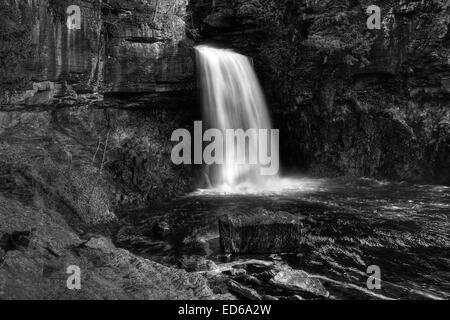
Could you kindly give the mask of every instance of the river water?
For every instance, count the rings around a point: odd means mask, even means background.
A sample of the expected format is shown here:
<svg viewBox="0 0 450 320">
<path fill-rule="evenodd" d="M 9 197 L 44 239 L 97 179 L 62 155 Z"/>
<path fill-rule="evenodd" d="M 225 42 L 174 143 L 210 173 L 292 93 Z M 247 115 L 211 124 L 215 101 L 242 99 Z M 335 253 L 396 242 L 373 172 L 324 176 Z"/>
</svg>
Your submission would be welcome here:
<svg viewBox="0 0 450 320">
<path fill-rule="evenodd" d="M 295 215 L 303 215 L 308 229 L 306 237 L 299 254 L 262 255 L 254 256 L 232 256 L 231 260 L 256 258 L 269 261 L 281 260 L 295 269 L 301 269 L 319 279 L 330 293 L 330 298 L 343 299 L 391 298 L 430 299 L 450 298 L 450 187 L 389 182 L 366 179 L 323 179 L 298 178 L 294 179 L 281 179 L 266 189 L 256 191 L 252 188 L 231 191 L 222 189 L 200 190 L 163 205 L 129 213 L 125 219 L 127 224 L 133 226 L 130 232 L 146 234 L 143 230 L 157 217 L 167 222 L 171 229 L 163 241 L 154 243 L 148 246 L 142 245 L 141 254 L 158 261 L 170 264 L 187 255 L 202 255 L 220 264 L 225 260 L 219 245 L 218 217 L 224 214 L 260 209 L 272 211 L 285 211 Z M 369 265 L 380 266 L 382 283 L 380 290 L 368 290 L 366 284 L 368 276 L 366 272 Z"/>
</svg>

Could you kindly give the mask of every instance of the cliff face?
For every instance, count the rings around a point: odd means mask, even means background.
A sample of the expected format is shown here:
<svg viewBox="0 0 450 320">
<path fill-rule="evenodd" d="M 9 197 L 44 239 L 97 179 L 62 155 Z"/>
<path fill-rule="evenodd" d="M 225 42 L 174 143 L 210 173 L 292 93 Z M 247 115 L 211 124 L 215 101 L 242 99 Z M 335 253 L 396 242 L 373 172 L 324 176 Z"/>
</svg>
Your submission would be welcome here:
<svg viewBox="0 0 450 320">
<path fill-rule="evenodd" d="M 0 9 L 2 16 L 1 24 L 2 36 L 2 49 L 0 55 L 2 60 L 1 97 L 1 102 L 8 104 L 45 104 L 57 102 L 59 98 L 66 94 L 70 96 L 67 86 L 73 86 L 81 93 L 94 92 L 98 85 L 102 69 L 101 53 L 102 41 L 100 31 L 102 26 L 100 18 L 100 2 L 80 1 L 50 1 L 45 0 L 27 1 L 8 1 L 3 3 Z M 72 4 L 80 5 L 82 18 L 81 29 L 68 29 L 66 25 L 66 8 Z"/>
<path fill-rule="evenodd" d="M 190 107 L 195 99 L 192 88 L 194 76 L 192 46 L 186 44 L 183 18 L 187 4 L 181 0 L 162 1 L 4 0 L 0 6 L 0 299 L 195 299 L 216 298 L 203 277 L 160 265 L 115 247 L 109 239 L 94 234 L 111 235 L 117 223 L 117 207 L 130 205 L 136 206 L 184 193 L 194 186 L 195 173 L 189 168 L 177 167 L 170 162 L 171 134 L 174 129 L 191 125 L 196 110 Z M 68 290 L 66 269 L 70 265 L 81 267 L 82 289 L 73 291 Z M 80 29 L 68 30 L 66 26 L 66 7 L 77 4 L 81 10 Z"/>
<path fill-rule="evenodd" d="M 275 126 L 281 130 L 282 158 L 286 165 L 325 175 L 344 174 L 383 177 L 450 184 L 450 144 L 449 83 L 450 72 L 449 55 L 450 35 L 449 31 L 450 9 L 446 1 L 322 1 L 279 1 L 265 0 L 239 1 L 215 1 L 191 0 L 202 37 L 199 41 L 213 41 L 236 49 L 253 57 L 275 119 Z M 373 4 L 381 6 L 382 30 L 368 30 L 366 9 Z"/>
<path fill-rule="evenodd" d="M 164 267 L 116 248 L 108 239 L 91 234 L 96 231 L 106 234 L 114 229 L 120 207 L 145 205 L 181 194 L 196 186 L 196 168 L 177 167 L 170 161 L 170 135 L 176 128 L 190 128 L 194 119 L 199 117 L 195 77 L 194 44 L 206 42 L 233 48 L 252 57 L 266 93 L 276 128 L 281 130 L 281 156 L 285 166 L 325 175 L 339 174 L 372 176 L 450 184 L 450 14 L 447 0 L 401 1 L 327 0 L 37 0 L 3 0 L 0 5 L 0 298 L 216 298 L 202 277 Z M 73 294 L 65 288 L 65 267 L 71 264 L 80 265 L 90 282 L 81 292 Z M 377 3 L 382 9 L 382 30 L 368 30 L 366 8 Z M 68 30 L 66 9 L 70 4 L 80 6 L 80 27 Z"/>
<path fill-rule="evenodd" d="M 129 93 L 137 93 L 141 95 L 138 102 L 130 105 L 134 106 L 164 105 L 180 101 L 186 105 L 193 101 L 194 69 L 192 42 L 186 39 L 185 25 L 187 2 L 182 0 L 161 1 L 157 0 L 141 1 L 57 1 L 51 0 L 17 1 L 9 0 L 1 6 L 2 18 L 0 25 L 2 32 L 2 49 L 0 53 L 2 64 L 1 93 L 1 103 L 17 105 L 68 104 L 104 101 L 103 95 L 114 97 Z M 66 11 L 71 4 L 80 7 L 80 28 L 69 29 L 66 25 L 68 15 Z M 130 99 L 125 99 L 121 104 L 126 104 Z"/>
<path fill-rule="evenodd" d="M 122 205 L 137 205 L 182 193 L 195 186 L 195 175 L 190 168 L 177 167 L 170 162 L 171 143 L 170 138 L 172 131 L 181 127 L 189 127 L 196 114 L 193 42 L 186 38 L 187 2 L 183 0 L 157 1 L 66 1 L 46 0 L 20 1 L 6 0 L 0 7 L 1 12 L 0 29 L 1 33 L 0 100 L 0 134 L 3 151 L 0 158 L 8 181 L 20 174 L 17 170 L 27 172 L 36 171 L 44 184 L 49 183 L 42 175 L 52 175 L 47 169 L 61 171 L 53 174 L 57 181 L 66 172 L 71 172 L 71 178 L 62 184 L 73 185 L 80 176 L 89 185 L 103 181 L 103 192 L 108 193 L 103 208 L 108 209 Z M 79 27 L 67 28 L 67 9 L 71 4 L 80 7 Z"/>
<path fill-rule="evenodd" d="M 402 6 L 395 2 L 378 3 L 382 10 L 382 29 L 370 31 L 365 28 L 365 10 L 371 2 L 347 3 L 343 8 L 332 3 L 297 7 L 294 11 L 306 19 L 291 27 L 291 43 L 283 42 L 287 46 L 300 53 L 287 64 L 281 63 L 283 86 L 278 88 L 284 95 L 277 97 L 283 104 L 277 118 L 287 123 L 286 132 L 296 132 L 290 141 L 285 141 L 285 150 L 295 151 L 313 171 L 344 173 L 450 184 L 450 150 L 449 103 L 450 89 L 448 81 L 450 75 L 449 52 L 449 12 L 444 1 L 412 1 Z M 282 59 L 272 55 L 273 50 L 268 49 L 268 60 L 277 61 L 277 67 Z M 280 39 L 273 41 L 280 44 Z"/>
<path fill-rule="evenodd" d="M 110 1 L 104 5 L 103 15 L 106 39 L 106 62 L 104 74 L 105 76 L 102 90 L 109 92 L 130 92 L 168 94 L 176 95 L 179 101 L 183 101 L 181 95 L 191 98 L 194 80 L 194 68 L 192 42 L 186 39 L 186 30 L 185 26 L 187 1 L 183 0 L 161 1 L 154 0 L 146 1 L 118 1 Z"/>
</svg>

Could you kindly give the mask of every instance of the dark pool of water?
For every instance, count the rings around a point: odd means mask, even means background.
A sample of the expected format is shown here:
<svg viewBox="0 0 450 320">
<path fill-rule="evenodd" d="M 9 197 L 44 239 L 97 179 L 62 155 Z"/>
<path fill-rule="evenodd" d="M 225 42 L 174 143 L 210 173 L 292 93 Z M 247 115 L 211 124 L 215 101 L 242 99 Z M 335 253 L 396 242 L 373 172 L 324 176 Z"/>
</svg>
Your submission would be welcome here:
<svg viewBox="0 0 450 320">
<path fill-rule="evenodd" d="M 301 269 L 319 278 L 330 293 L 332 298 L 344 299 L 351 298 L 412 298 L 422 299 L 431 298 L 450 298 L 450 187 L 383 182 L 365 179 L 304 179 L 296 181 L 301 185 L 303 181 L 309 187 L 277 189 L 264 193 L 233 194 L 207 191 L 194 193 L 160 206 L 136 211 L 126 217 L 127 223 L 145 229 L 145 221 L 150 217 L 163 217 L 171 227 L 170 234 L 163 244 L 145 248 L 145 255 L 160 261 L 168 261 L 166 257 L 178 257 L 188 254 L 202 254 L 219 263 L 221 258 L 217 218 L 224 214 L 261 208 L 276 211 L 285 211 L 306 216 L 309 229 L 307 238 L 300 254 L 257 257 L 263 259 L 281 259 L 296 269 Z M 380 290 L 368 290 L 366 284 L 368 276 L 366 272 L 369 265 L 380 266 L 382 283 Z M 202 248 L 189 247 L 190 239 L 200 239 L 206 245 Z M 235 257 L 243 260 L 249 256 Z"/>
</svg>

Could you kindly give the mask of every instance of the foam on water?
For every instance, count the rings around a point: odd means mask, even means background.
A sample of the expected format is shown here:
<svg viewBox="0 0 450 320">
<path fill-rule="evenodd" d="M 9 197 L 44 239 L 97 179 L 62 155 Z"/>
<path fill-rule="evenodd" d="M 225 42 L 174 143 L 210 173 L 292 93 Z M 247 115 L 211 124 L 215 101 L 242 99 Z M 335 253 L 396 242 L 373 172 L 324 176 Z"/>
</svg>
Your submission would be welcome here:
<svg viewBox="0 0 450 320">
<path fill-rule="evenodd" d="M 209 189 L 200 189 L 194 192 L 193 195 L 286 195 L 292 193 L 305 193 L 319 191 L 325 186 L 326 179 L 300 178 L 292 178 L 270 177 L 257 184 L 248 181 L 233 185 L 225 183 Z"/>
</svg>

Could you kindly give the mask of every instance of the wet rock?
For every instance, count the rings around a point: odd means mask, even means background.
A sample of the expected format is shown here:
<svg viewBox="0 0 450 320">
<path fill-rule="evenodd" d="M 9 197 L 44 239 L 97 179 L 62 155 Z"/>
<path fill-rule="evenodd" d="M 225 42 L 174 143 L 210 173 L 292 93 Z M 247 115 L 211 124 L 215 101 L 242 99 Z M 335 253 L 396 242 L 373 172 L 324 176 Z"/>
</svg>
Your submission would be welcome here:
<svg viewBox="0 0 450 320">
<path fill-rule="evenodd" d="M 207 271 L 211 271 L 217 269 L 217 265 L 212 261 L 200 256 L 183 256 L 183 257 L 180 262 L 180 267 L 185 270 L 189 272 Z"/>
<path fill-rule="evenodd" d="M 302 270 L 295 270 L 286 265 L 282 265 L 277 267 L 275 275 L 270 281 L 271 284 L 278 287 L 292 291 L 299 291 L 308 293 L 325 298 L 329 296 L 329 292 L 325 289 L 319 280 L 311 277 L 309 274 Z"/>
<path fill-rule="evenodd" d="M 238 295 L 251 300 L 261 300 L 261 297 L 256 290 L 247 287 L 231 279 L 228 283 L 228 289 L 232 292 L 238 294 Z"/>
<path fill-rule="evenodd" d="M 229 29 L 233 28 L 236 24 L 234 13 L 232 10 L 224 10 L 208 15 L 204 20 L 205 24 L 211 27 L 219 29 Z"/>
<path fill-rule="evenodd" d="M 271 295 L 265 295 L 261 298 L 264 300 L 271 300 L 276 301 L 280 299 L 276 297 Z"/>
<path fill-rule="evenodd" d="M 5 198 L 0 192 L 0 235 L 2 247 L 0 251 L 0 300 L 9 299 L 80 299 L 84 300 L 99 299 L 213 299 L 222 297 L 213 293 L 204 277 L 198 274 L 188 273 L 183 270 L 167 267 L 135 255 L 126 250 L 116 248 L 109 238 L 102 236 L 93 236 L 86 242 L 81 239 L 66 221 L 66 217 L 54 210 L 27 206 L 16 200 Z M 81 268 L 81 290 L 68 290 L 66 284 L 67 275 L 66 270 L 71 264 Z M 33 230 L 32 232 L 22 230 Z"/>
<path fill-rule="evenodd" d="M 270 262 L 259 260 L 252 259 L 250 260 L 241 260 L 225 263 L 219 264 L 216 269 L 212 270 L 208 273 L 215 274 L 225 274 L 229 275 L 234 276 L 242 275 L 248 272 L 253 272 L 257 269 L 259 273 L 262 270 L 267 270 L 273 268 L 274 264 Z M 270 276 L 273 277 L 273 274 Z"/>
<path fill-rule="evenodd" d="M 170 226 L 167 222 L 163 221 L 159 221 L 155 223 L 152 228 L 152 232 L 157 236 L 159 237 L 163 237 L 168 234 L 168 233 L 170 230 Z"/>
<path fill-rule="evenodd" d="M 201 1 L 195 0 L 191 2 L 193 10 L 194 19 L 198 21 L 197 24 L 203 36 L 206 36 L 210 39 L 221 39 L 230 42 L 237 39 L 241 40 L 240 43 L 248 42 L 239 38 L 246 34 L 258 32 L 257 25 L 257 21 L 260 16 L 264 14 L 264 8 L 258 0 L 246 1 L 240 1 L 233 3 L 227 1 L 219 0 L 213 2 L 214 9 L 211 13 L 210 1 Z"/>
<path fill-rule="evenodd" d="M 217 259 L 222 262 L 225 263 L 230 262 L 232 261 L 232 257 L 233 255 L 229 253 L 227 254 L 221 254 L 217 255 Z"/>
<path fill-rule="evenodd" d="M 228 275 L 234 277 L 242 275 L 246 273 L 246 270 L 241 268 L 231 268 L 231 269 L 224 271 L 223 270 L 223 274 Z"/>
<path fill-rule="evenodd" d="M 302 217 L 285 212 L 275 212 L 262 209 L 258 209 L 248 213 L 227 214 L 219 219 L 220 242 L 223 250 L 228 253 L 268 253 L 291 252 L 298 252 L 304 236 Z"/>
<path fill-rule="evenodd" d="M 116 235 L 115 242 L 122 247 L 130 247 L 139 248 L 144 247 L 150 244 L 156 242 L 146 235 L 146 229 L 140 228 L 134 226 L 124 225 L 118 231 Z"/>
<path fill-rule="evenodd" d="M 222 298 L 228 300 L 236 300 L 237 298 L 235 294 L 231 293 L 228 286 L 229 279 L 230 278 L 222 274 L 220 274 L 208 272 L 209 273 L 204 273 L 203 275 L 208 281 L 209 286 L 213 292 L 214 294 L 218 295 Z"/>
<path fill-rule="evenodd" d="M 16 194 L 25 194 L 32 198 L 36 192 L 43 193 L 43 198 L 56 202 L 66 210 L 74 211 L 87 224 L 97 224 L 115 222 L 114 207 L 140 204 L 150 201 L 164 200 L 180 194 L 190 189 L 195 176 L 193 168 L 174 166 L 167 154 L 171 147 L 171 141 L 165 138 L 176 128 L 188 126 L 183 121 L 189 121 L 189 112 L 185 110 L 172 114 L 165 111 L 138 111 L 110 109 L 99 109 L 87 107 L 68 108 L 62 107 L 57 109 L 0 111 L 0 179 L 7 178 L 10 183 L 8 192 L 18 187 L 22 191 Z M 0 190 L 4 191 L 6 185 L 2 185 Z"/>
<path fill-rule="evenodd" d="M 263 290 L 267 288 L 267 284 L 251 274 L 244 273 L 240 275 L 238 275 L 233 277 L 233 281 L 234 280 L 258 290 L 263 289 Z"/>
<path fill-rule="evenodd" d="M 323 176 L 338 175 L 384 177 L 390 179 L 450 184 L 449 155 L 450 130 L 438 129 L 441 122 L 448 122 L 450 83 L 450 71 L 448 47 L 448 4 L 444 1 L 412 1 L 406 4 L 391 0 L 383 2 L 383 10 L 390 13 L 384 16 L 383 31 L 368 38 L 359 21 L 359 13 L 367 9 L 367 2 L 353 1 L 332 8 L 322 1 L 280 2 L 276 0 L 252 1 L 231 1 L 215 0 L 212 12 L 209 1 L 193 0 L 194 12 L 203 38 L 217 38 L 241 52 L 252 57 L 274 112 L 274 126 L 279 127 L 285 137 L 280 146 L 284 162 L 293 167 Z M 329 24 L 322 24 L 323 19 L 330 15 L 345 17 L 345 23 L 340 18 Z M 337 43 L 346 43 L 345 54 Z M 295 62 L 284 57 L 294 57 Z M 299 50 L 299 46 L 305 46 L 305 50 Z M 342 22 L 348 27 L 341 29 Z M 265 9 L 271 7 L 270 14 Z"/>
</svg>

